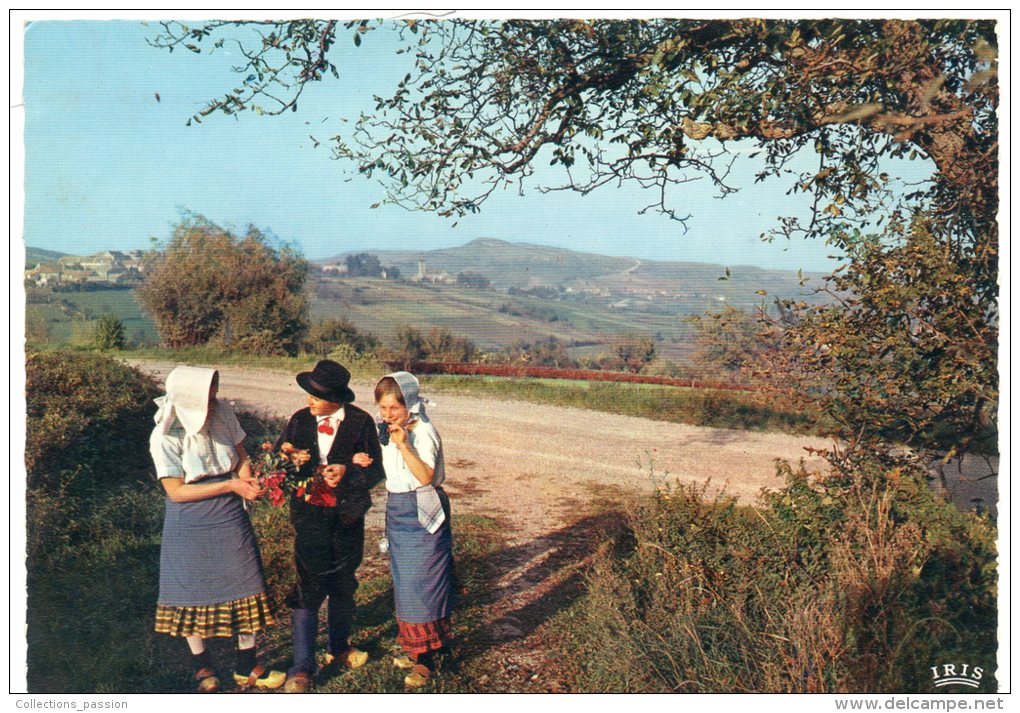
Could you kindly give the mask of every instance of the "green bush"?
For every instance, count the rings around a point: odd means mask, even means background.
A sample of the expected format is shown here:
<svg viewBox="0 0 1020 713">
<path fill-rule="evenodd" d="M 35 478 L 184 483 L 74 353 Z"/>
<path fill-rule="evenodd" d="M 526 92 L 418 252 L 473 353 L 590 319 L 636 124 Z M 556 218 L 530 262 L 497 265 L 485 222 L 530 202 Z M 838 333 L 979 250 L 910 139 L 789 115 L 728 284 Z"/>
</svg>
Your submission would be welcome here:
<svg viewBox="0 0 1020 713">
<path fill-rule="evenodd" d="M 969 661 L 993 671 L 996 651 L 996 600 L 995 529 L 988 520 L 941 503 L 921 479 L 903 471 L 878 472 L 863 467 L 854 477 L 819 479 L 784 465 L 787 487 L 763 496 L 760 508 L 741 507 L 725 496 L 706 501 L 704 488 L 665 489 L 632 513 L 628 530 L 602 552 L 589 578 L 589 591 L 572 635 L 583 662 L 579 689 L 588 691 L 785 692 L 931 692 L 930 666 L 935 662 Z"/>
<path fill-rule="evenodd" d="M 94 329 L 93 336 L 95 347 L 100 350 L 123 349 L 126 345 L 126 339 L 123 321 L 115 316 L 106 313 L 99 318 Z"/>
<path fill-rule="evenodd" d="M 184 672 L 153 665 L 153 660 L 167 658 L 157 650 L 168 645 L 154 633 L 155 602 L 157 597 L 160 532 L 163 509 L 162 490 L 154 483 L 117 487 L 92 501 L 37 492 L 29 494 L 29 536 L 37 545 L 27 560 L 27 690 L 35 692 L 103 692 L 137 690 L 169 690 L 177 676 L 183 679 Z M 46 514 L 60 526 L 45 532 L 33 527 L 33 515 L 37 521 Z"/>
<path fill-rule="evenodd" d="M 304 344 L 304 349 L 307 353 L 322 357 L 326 356 L 339 347 L 346 347 L 356 354 L 361 355 L 375 351 L 380 345 L 379 339 L 373 334 L 360 332 L 354 324 L 348 319 L 335 319 L 317 323 L 311 326 Z"/>
<path fill-rule="evenodd" d="M 97 354 L 69 352 L 42 352 L 28 355 L 26 359 L 27 438 L 26 459 L 29 491 L 45 490 L 50 493 L 82 494 L 108 488 L 126 478 L 135 478 L 151 466 L 147 444 L 156 408 L 152 400 L 162 392 L 155 381 L 137 370 L 109 357 Z"/>
</svg>

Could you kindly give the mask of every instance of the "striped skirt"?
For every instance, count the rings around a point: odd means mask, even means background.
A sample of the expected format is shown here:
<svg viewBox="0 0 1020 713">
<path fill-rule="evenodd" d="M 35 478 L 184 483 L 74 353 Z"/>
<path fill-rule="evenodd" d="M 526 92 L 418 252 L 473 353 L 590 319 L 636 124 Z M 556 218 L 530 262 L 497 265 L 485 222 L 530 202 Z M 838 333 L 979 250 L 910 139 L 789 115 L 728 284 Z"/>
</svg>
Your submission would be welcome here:
<svg viewBox="0 0 1020 713">
<path fill-rule="evenodd" d="M 452 635 L 452 629 L 449 616 L 437 621 L 423 624 L 409 623 L 397 619 L 398 627 L 397 642 L 407 654 L 420 654 L 442 649 L 450 639 Z"/>
<path fill-rule="evenodd" d="M 157 605 L 156 622 L 155 631 L 173 636 L 188 636 L 197 635 L 204 639 L 218 637 L 230 637 L 238 634 L 255 633 L 275 623 L 269 603 L 268 597 L 263 593 L 254 596 L 210 606 L 180 607 Z"/>
</svg>

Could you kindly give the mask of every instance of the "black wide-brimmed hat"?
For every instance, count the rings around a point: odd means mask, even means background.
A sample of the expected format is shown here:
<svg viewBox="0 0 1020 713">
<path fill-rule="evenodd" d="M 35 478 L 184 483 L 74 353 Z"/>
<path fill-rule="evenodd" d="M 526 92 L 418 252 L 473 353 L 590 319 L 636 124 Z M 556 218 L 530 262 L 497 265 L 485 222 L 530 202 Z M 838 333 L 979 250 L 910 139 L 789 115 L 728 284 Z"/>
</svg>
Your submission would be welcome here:
<svg viewBox="0 0 1020 713">
<path fill-rule="evenodd" d="M 356 398 L 355 394 L 348 386 L 351 376 L 350 372 L 343 366 L 331 360 L 322 360 L 317 363 L 312 371 L 299 373 L 296 378 L 297 383 L 307 392 L 321 399 L 340 404 L 353 402 Z"/>
</svg>

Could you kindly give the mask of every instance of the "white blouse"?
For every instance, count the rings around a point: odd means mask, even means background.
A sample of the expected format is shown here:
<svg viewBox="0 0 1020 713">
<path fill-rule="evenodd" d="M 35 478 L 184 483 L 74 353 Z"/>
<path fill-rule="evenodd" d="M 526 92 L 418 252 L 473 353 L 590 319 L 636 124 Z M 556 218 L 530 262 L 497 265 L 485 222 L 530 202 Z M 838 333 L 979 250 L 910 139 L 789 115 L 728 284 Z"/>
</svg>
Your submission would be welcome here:
<svg viewBox="0 0 1020 713">
<path fill-rule="evenodd" d="M 407 431 L 409 443 L 424 463 L 434 469 L 433 486 L 440 486 L 445 479 L 445 468 L 442 444 L 438 431 L 428 422 L 418 421 L 412 430 Z M 417 479 L 408 467 L 399 449 L 392 441 L 382 447 L 383 464 L 386 476 L 386 488 L 388 492 L 401 493 L 410 492 L 422 487 L 422 483 Z"/>
<path fill-rule="evenodd" d="M 240 459 L 236 446 L 244 440 L 245 434 L 228 402 L 217 399 L 213 411 L 200 431 L 192 437 L 186 437 L 185 430 L 179 421 L 173 424 L 165 435 L 153 437 L 150 442 L 150 451 L 156 467 L 157 478 L 183 477 L 186 484 L 203 478 L 232 472 L 239 464 Z"/>
</svg>

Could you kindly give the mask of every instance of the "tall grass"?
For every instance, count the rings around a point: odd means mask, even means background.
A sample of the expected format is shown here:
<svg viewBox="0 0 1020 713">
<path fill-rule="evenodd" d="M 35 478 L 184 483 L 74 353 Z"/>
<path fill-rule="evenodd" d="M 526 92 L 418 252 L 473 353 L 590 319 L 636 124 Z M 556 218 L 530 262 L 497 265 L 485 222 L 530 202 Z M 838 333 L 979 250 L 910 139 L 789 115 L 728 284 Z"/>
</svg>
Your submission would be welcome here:
<svg viewBox="0 0 1020 713">
<path fill-rule="evenodd" d="M 923 482 L 901 473 L 863 473 L 848 479 L 815 480 L 803 472 L 786 469 L 787 488 L 764 496 L 759 508 L 740 507 L 724 497 L 706 501 L 704 490 L 688 486 L 659 492 L 650 502 L 632 511 L 628 528 L 602 551 L 591 571 L 588 597 L 562 620 L 569 631 L 571 654 L 582 662 L 577 685 L 585 691 L 706 692 L 933 692 L 930 665 L 963 660 L 987 671 L 980 690 L 994 691 L 996 608 L 995 529 L 990 521 L 939 502 Z"/>
</svg>

